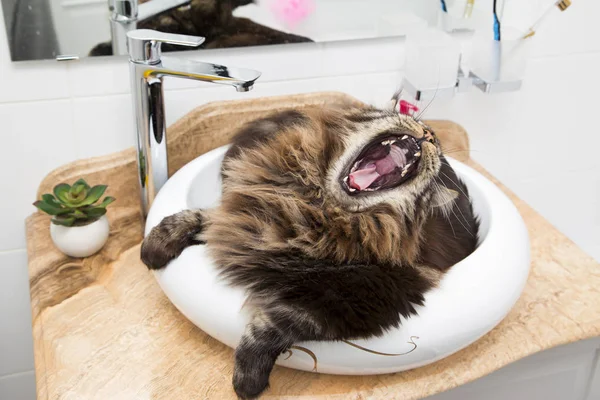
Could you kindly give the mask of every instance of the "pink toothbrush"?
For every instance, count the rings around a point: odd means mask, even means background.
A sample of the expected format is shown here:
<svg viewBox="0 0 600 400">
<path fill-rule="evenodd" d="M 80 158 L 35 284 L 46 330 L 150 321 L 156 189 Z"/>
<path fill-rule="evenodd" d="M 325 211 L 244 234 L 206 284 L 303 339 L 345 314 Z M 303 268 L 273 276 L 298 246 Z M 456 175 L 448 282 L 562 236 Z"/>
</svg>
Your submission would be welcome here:
<svg viewBox="0 0 600 400">
<path fill-rule="evenodd" d="M 299 23 L 311 14 L 315 8 L 315 4 L 313 0 L 271 0 L 271 9 L 278 19 L 290 28 L 294 28 Z"/>
</svg>

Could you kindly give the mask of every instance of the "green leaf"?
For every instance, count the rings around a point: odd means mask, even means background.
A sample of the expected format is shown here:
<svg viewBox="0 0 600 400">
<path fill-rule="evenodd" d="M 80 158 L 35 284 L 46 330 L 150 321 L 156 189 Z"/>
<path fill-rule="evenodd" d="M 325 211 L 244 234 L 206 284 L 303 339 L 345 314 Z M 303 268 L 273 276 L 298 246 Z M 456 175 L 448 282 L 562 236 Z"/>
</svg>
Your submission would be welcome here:
<svg viewBox="0 0 600 400">
<path fill-rule="evenodd" d="M 87 216 L 87 217 L 92 218 L 96 218 L 105 215 L 107 211 L 106 210 L 105 208 L 97 207 L 90 207 L 92 208 L 87 208 L 83 210 Z"/>
<path fill-rule="evenodd" d="M 84 186 L 85 189 L 89 190 L 90 188 L 90 187 L 87 183 L 83 178 L 82 178 L 78 180 L 72 185 L 75 186 L 80 185 Z"/>
<path fill-rule="evenodd" d="M 62 207 L 62 204 L 51 194 L 44 194 L 43 196 L 42 194 L 42 199 L 44 202 L 49 204 L 55 207 L 60 208 Z"/>
<path fill-rule="evenodd" d="M 70 205 L 73 207 L 82 207 L 82 203 L 84 202 L 87 197 L 87 191 L 83 191 L 78 194 L 73 194 L 75 193 L 70 192 L 66 195 Z"/>
<path fill-rule="evenodd" d="M 106 196 L 102 202 L 102 203 L 96 205 L 95 207 L 104 208 L 105 208 L 110 204 L 116 200 L 117 199 L 111 196 Z"/>
<path fill-rule="evenodd" d="M 40 200 L 37 201 L 32 204 L 40 210 L 52 216 L 60 214 L 62 210 L 60 207 L 57 207 Z"/>
<path fill-rule="evenodd" d="M 52 219 L 52 223 L 57 224 L 55 225 L 60 225 L 69 227 L 73 225 L 76 220 L 77 219 L 73 217 L 57 216 Z"/>
<path fill-rule="evenodd" d="M 89 191 L 87 197 L 82 202 L 77 205 L 82 206 L 90 205 L 98 201 L 105 191 L 107 187 L 106 185 L 99 185 L 92 187 Z"/>
<path fill-rule="evenodd" d="M 85 198 L 85 194 L 86 188 L 84 185 L 80 184 L 74 184 L 71 189 L 70 193 L 73 197 L 79 199 L 81 196 L 81 198 Z"/>
<path fill-rule="evenodd" d="M 87 219 L 88 217 L 89 216 L 85 213 L 79 210 L 74 210 L 70 215 L 78 219 Z"/>
<path fill-rule="evenodd" d="M 53 192 L 57 199 L 63 203 L 68 204 L 70 203 L 69 198 L 67 197 L 69 192 L 71 188 L 71 186 L 65 183 L 63 183 L 54 187 L 54 188 Z"/>
</svg>

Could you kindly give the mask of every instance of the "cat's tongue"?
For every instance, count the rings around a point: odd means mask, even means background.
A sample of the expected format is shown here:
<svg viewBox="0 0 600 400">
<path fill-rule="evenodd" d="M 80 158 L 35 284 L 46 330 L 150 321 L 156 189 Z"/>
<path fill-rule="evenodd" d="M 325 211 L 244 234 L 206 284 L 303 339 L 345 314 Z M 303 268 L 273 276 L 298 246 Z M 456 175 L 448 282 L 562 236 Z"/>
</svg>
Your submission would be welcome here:
<svg viewBox="0 0 600 400">
<path fill-rule="evenodd" d="M 373 166 L 355 171 L 349 174 L 349 186 L 354 189 L 363 190 L 368 187 L 377 179 L 381 176 L 377 171 L 377 168 L 374 164 Z"/>
<path fill-rule="evenodd" d="M 376 180 L 381 176 L 390 173 L 397 167 L 401 167 L 406 164 L 406 149 L 401 149 L 395 146 L 391 146 L 389 154 L 385 157 L 379 160 L 369 163 L 360 169 L 349 174 L 349 186 L 354 189 L 363 190 L 367 188 Z"/>
</svg>

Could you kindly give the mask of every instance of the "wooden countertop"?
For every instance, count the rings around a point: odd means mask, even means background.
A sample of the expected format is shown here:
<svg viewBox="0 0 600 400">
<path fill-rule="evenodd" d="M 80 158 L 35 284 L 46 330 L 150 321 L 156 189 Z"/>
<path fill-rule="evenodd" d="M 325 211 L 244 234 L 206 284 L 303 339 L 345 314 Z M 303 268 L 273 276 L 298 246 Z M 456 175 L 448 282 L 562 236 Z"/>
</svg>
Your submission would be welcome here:
<svg viewBox="0 0 600 400">
<path fill-rule="evenodd" d="M 85 400 L 154 399 L 234 399 L 231 381 L 233 363 L 232 350 L 204 333 L 181 315 L 169 301 L 139 259 L 139 250 L 142 234 L 134 150 L 130 149 L 113 155 L 74 162 L 51 172 L 40 185 L 39 193 L 49 192 L 59 182 L 72 182 L 82 176 L 91 184 L 108 183 L 108 193 L 118 198 L 108 214 L 111 225 L 111 237 L 101 252 L 86 259 L 68 258 L 54 248 L 49 235 L 49 218 L 39 212 L 27 218 L 27 231 L 36 375 L 38 399 Z M 262 398 L 359 399 L 418 399 L 456 387 L 488 374 L 516 360 L 551 347 L 600 335 L 600 265 L 501 184 L 495 181 L 515 203 L 530 230 L 532 255 L 532 270 L 524 292 L 513 310 L 495 329 L 467 348 L 434 364 L 401 373 L 376 376 L 338 376 L 317 374 L 276 367 L 271 377 L 271 387 Z M 213 103 L 196 109 L 169 129 L 170 169 L 175 171 L 200 154 L 228 142 L 233 130 L 242 124 L 276 109 L 328 103 L 357 104 L 356 100 L 335 92 L 242 101 Z M 431 121 L 446 151 L 490 177 L 482 168 L 468 158 L 468 139 L 463 129 L 451 122 Z"/>
</svg>

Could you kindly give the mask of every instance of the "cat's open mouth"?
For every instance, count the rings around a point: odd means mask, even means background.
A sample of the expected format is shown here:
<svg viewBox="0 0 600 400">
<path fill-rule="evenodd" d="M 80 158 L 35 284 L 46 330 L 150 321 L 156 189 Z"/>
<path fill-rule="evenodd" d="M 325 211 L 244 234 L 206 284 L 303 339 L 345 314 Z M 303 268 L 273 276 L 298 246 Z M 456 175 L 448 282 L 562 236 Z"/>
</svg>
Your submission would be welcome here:
<svg viewBox="0 0 600 400">
<path fill-rule="evenodd" d="M 393 188 L 405 182 L 415 175 L 421 155 L 421 147 L 415 138 L 409 135 L 389 136 L 377 139 L 365 147 L 343 176 L 342 185 L 347 192 L 352 195 L 366 192 L 370 192 Z"/>
</svg>

